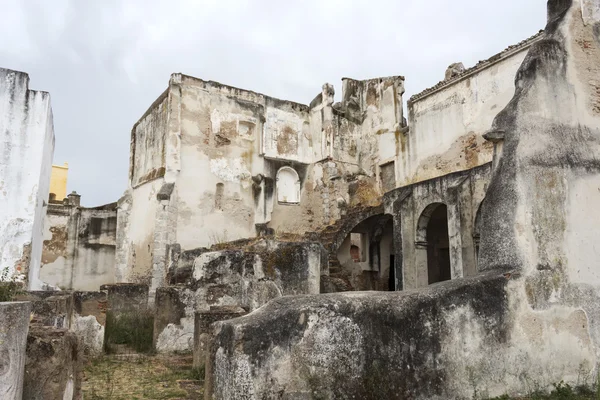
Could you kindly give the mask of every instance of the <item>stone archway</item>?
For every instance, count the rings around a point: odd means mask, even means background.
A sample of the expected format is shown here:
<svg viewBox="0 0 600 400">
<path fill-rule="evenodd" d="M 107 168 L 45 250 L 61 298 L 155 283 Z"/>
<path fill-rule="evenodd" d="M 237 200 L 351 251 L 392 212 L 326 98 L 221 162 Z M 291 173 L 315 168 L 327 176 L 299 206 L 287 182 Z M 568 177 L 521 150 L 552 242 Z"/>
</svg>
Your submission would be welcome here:
<svg viewBox="0 0 600 400">
<path fill-rule="evenodd" d="M 394 229 L 392 216 L 380 213 L 366 218 L 343 230 L 345 237 L 341 239 L 333 241 L 330 256 L 330 278 L 342 280 L 346 283 L 345 287 L 334 291 L 363 291 L 367 290 L 386 291 L 395 290 L 395 257 L 393 233 Z"/>
</svg>

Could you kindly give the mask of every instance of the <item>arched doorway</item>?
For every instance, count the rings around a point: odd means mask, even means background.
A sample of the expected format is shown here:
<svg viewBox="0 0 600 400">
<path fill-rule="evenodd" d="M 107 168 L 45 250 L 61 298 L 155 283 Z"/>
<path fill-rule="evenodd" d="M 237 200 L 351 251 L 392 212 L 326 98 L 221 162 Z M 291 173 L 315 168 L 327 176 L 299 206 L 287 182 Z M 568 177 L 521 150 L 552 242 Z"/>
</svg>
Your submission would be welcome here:
<svg viewBox="0 0 600 400">
<path fill-rule="evenodd" d="M 366 218 L 350 230 L 335 251 L 333 264 L 330 260 L 330 276 L 337 279 L 342 279 L 346 281 L 349 290 L 366 291 L 392 291 L 396 289 L 394 240 L 393 233 L 393 223 L 391 215 L 381 214 Z"/>
<path fill-rule="evenodd" d="M 420 255 L 420 259 L 426 258 L 426 263 L 427 283 L 430 284 L 445 281 L 451 279 L 451 267 L 449 245 L 447 206 L 442 203 L 435 203 L 428 206 L 423 212 L 419 220 L 417 235 L 417 251 Z"/>
</svg>

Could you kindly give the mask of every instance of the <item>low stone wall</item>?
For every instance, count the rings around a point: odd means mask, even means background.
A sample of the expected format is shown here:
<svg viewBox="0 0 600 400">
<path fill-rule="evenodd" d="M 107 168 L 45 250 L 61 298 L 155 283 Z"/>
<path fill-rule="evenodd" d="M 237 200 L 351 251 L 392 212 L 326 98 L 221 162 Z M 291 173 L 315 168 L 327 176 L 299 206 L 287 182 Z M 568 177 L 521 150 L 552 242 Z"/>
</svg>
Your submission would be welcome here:
<svg viewBox="0 0 600 400">
<path fill-rule="evenodd" d="M 22 400 L 22 392 L 25 363 L 25 353 L 31 308 L 30 302 L 9 302 L 7 303 L 0 303 L 0 397 L 4 400 Z"/>
<path fill-rule="evenodd" d="M 32 326 L 27 337 L 27 346 L 23 398 L 29 400 L 46 400 L 51 399 L 74 400 L 82 398 L 81 388 L 83 375 L 83 367 L 78 344 L 78 340 L 75 334 L 65 329 L 57 329 L 52 327 Z"/>
<path fill-rule="evenodd" d="M 527 280 L 509 272 L 493 271 L 481 276 L 444 282 L 419 291 L 384 293 L 372 292 L 288 297 L 275 300 L 248 316 L 215 324 L 215 337 L 207 370 L 207 399 L 253 399 L 276 398 L 283 393 L 289 398 L 382 399 L 455 399 L 498 396 L 507 393 L 523 396 L 533 385 L 542 389 L 561 381 L 574 385 L 586 378 L 592 383 L 597 362 L 588 318 L 596 318 L 591 304 L 574 304 L 535 309 L 528 305 Z M 541 291 L 529 295 L 542 296 Z"/>
</svg>

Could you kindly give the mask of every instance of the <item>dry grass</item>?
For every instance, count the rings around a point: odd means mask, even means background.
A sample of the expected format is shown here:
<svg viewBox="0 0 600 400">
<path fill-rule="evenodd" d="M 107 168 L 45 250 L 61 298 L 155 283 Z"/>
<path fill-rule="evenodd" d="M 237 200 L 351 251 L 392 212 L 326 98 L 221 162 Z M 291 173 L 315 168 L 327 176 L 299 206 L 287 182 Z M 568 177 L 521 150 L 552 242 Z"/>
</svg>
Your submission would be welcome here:
<svg viewBox="0 0 600 400">
<path fill-rule="evenodd" d="M 113 355 L 90 361 L 85 369 L 85 377 L 83 386 L 84 398 L 94 400 L 126 400 L 159 399 L 203 399 L 203 389 L 200 381 L 196 380 L 199 374 L 192 369 L 192 361 L 191 356 L 149 356 L 133 354 L 126 355 Z"/>
</svg>

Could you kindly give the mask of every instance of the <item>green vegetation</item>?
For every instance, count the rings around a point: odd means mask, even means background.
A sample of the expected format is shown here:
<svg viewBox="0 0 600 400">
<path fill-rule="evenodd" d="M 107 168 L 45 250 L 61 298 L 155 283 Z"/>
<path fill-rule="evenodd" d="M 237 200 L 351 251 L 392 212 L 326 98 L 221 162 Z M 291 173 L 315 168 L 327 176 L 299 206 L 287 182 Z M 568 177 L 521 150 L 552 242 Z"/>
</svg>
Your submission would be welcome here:
<svg viewBox="0 0 600 400">
<path fill-rule="evenodd" d="M 0 274 L 0 302 L 6 302 L 13 301 L 15 297 L 22 289 L 21 283 L 17 282 L 14 277 L 9 278 L 9 271 L 8 267 L 5 267 Z"/>
<path fill-rule="evenodd" d="M 98 400 L 127 400 L 203 398 L 201 381 L 196 378 L 199 371 L 192 368 L 192 359 L 191 355 L 181 356 L 157 357 L 131 354 L 124 357 L 120 355 L 114 355 L 92 360 L 85 368 L 85 376 L 83 388 L 85 399 Z"/>
<path fill-rule="evenodd" d="M 117 315 L 111 311 L 107 312 L 106 318 L 105 345 L 105 349 L 107 353 L 117 353 L 119 347 L 126 347 L 138 353 L 149 353 L 153 351 L 153 334 L 154 318 L 151 312 L 146 310 L 123 313 Z"/>
</svg>

